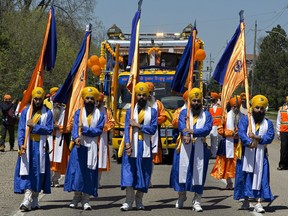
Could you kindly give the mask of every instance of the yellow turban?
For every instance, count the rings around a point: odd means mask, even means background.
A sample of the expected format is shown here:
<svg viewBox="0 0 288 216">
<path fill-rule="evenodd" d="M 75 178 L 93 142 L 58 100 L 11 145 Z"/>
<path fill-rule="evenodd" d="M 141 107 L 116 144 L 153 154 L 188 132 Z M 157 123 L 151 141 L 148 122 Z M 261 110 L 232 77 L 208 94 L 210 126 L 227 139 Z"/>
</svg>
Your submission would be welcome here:
<svg viewBox="0 0 288 216">
<path fill-rule="evenodd" d="M 33 99 L 37 97 L 38 98 L 43 98 L 43 100 L 45 96 L 45 92 L 43 88 L 41 87 L 37 87 L 33 89 L 32 93 L 32 97 Z"/>
<path fill-rule="evenodd" d="M 201 89 L 197 88 L 193 88 L 189 93 L 189 99 L 190 101 L 194 99 L 198 99 L 202 100 L 202 96 L 203 97 Z"/>
<path fill-rule="evenodd" d="M 257 95 L 253 97 L 252 100 L 252 108 L 253 108 L 257 107 L 255 106 L 264 107 L 264 109 L 266 109 L 268 105 L 268 99 L 263 95 Z"/>
<path fill-rule="evenodd" d="M 140 82 L 136 84 L 135 89 L 135 93 L 138 94 L 146 94 L 148 97 L 149 91 L 149 89 L 146 83 Z"/>
<path fill-rule="evenodd" d="M 51 90 L 49 91 L 51 96 L 52 96 L 57 92 L 59 88 L 57 87 L 53 87 L 49 89 Z"/>
<path fill-rule="evenodd" d="M 89 87 L 91 86 L 83 88 L 81 92 L 81 96 L 83 100 L 87 97 L 92 97 L 96 100 L 97 98 L 98 100 L 99 92 L 95 87 Z"/>
<path fill-rule="evenodd" d="M 151 82 L 146 82 L 147 85 L 150 92 L 154 92 L 154 84 Z"/>
</svg>

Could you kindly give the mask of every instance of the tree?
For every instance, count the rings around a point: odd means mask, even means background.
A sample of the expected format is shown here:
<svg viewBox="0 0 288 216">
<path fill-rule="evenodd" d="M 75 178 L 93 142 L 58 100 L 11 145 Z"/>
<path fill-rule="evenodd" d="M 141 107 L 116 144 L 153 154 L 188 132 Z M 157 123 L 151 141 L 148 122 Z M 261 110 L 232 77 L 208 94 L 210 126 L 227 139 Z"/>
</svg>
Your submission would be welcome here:
<svg viewBox="0 0 288 216">
<path fill-rule="evenodd" d="M 254 77 L 254 94 L 261 94 L 266 95 L 269 100 L 269 107 L 276 109 L 282 104 L 288 91 L 288 79 L 287 75 L 288 67 L 288 42 L 286 33 L 284 29 L 283 30 L 279 24 L 269 32 L 269 35 L 264 38 L 260 44 L 259 58 L 258 59 L 255 66 Z"/>
<path fill-rule="evenodd" d="M 40 54 L 48 15 L 47 14 L 52 0 L 1 0 L 0 9 L 0 78 L 1 82 L 0 89 L 0 98 L 6 93 L 10 93 L 13 97 L 21 98 L 23 90 L 27 87 L 29 81 L 33 70 Z M 96 0 L 58 0 L 54 2 L 57 27 L 57 40 L 58 44 L 56 64 L 54 69 L 50 72 L 44 72 L 44 87 L 47 91 L 50 87 L 61 85 L 69 72 L 76 57 L 80 47 L 85 31 L 85 25 L 91 22 L 93 27 L 92 36 L 94 35 L 91 45 L 91 49 L 95 55 L 100 52 L 100 48 L 95 46 L 95 44 L 100 44 L 100 40 L 104 30 L 102 23 L 95 18 L 93 14 L 94 7 Z"/>
</svg>

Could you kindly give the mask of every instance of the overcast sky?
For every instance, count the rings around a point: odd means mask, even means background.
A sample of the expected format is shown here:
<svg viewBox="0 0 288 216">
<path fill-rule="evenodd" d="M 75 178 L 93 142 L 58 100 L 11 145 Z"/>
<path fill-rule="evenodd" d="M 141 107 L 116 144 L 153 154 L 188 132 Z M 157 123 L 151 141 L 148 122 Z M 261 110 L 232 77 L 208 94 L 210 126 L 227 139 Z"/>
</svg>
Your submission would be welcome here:
<svg viewBox="0 0 288 216">
<path fill-rule="evenodd" d="M 279 24 L 286 32 L 288 27 L 288 1 L 286 0 L 200 0 L 143 0 L 142 7 L 140 33 L 150 33 L 161 32 L 170 33 L 181 32 L 189 23 L 194 24 L 195 19 L 197 24 L 198 35 L 205 43 L 204 48 L 207 55 L 204 69 L 210 62 L 210 53 L 215 64 L 211 64 L 214 69 L 225 48 L 227 43 L 233 35 L 240 22 L 239 11 L 244 9 L 244 17 L 246 25 L 246 44 L 247 54 L 253 54 L 254 37 L 255 21 L 257 21 L 257 39 L 267 35 L 266 31 L 268 31 Z M 107 29 L 114 24 L 121 28 L 123 33 L 130 33 L 133 18 L 138 6 L 138 0 L 98 0 L 95 11 L 97 17 Z"/>
</svg>

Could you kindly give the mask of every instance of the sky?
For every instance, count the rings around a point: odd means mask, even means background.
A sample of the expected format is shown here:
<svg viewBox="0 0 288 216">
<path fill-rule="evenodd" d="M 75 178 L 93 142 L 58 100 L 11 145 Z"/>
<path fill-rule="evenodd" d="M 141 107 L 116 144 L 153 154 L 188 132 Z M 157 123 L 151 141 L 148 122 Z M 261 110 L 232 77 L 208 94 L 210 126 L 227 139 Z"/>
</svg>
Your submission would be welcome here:
<svg viewBox="0 0 288 216">
<path fill-rule="evenodd" d="M 143 0 L 142 7 L 140 33 L 153 33 L 157 32 L 172 33 L 180 33 L 189 23 L 194 24 L 195 20 L 197 24 L 198 36 L 204 43 L 204 49 L 206 53 L 206 58 L 204 61 L 204 69 L 211 64 L 213 71 L 221 57 L 227 44 L 235 32 L 240 22 L 239 11 L 244 9 L 244 21 L 246 25 L 245 31 L 246 35 L 246 54 L 253 54 L 255 27 L 257 21 L 256 41 L 268 35 L 265 31 L 270 31 L 279 24 L 286 32 L 288 29 L 288 1 L 286 0 L 200 0 Z M 95 9 L 95 15 L 103 24 L 106 29 L 110 28 L 114 23 L 121 29 L 123 33 L 130 33 L 132 24 L 133 17 L 138 7 L 138 0 L 98 0 Z"/>
</svg>

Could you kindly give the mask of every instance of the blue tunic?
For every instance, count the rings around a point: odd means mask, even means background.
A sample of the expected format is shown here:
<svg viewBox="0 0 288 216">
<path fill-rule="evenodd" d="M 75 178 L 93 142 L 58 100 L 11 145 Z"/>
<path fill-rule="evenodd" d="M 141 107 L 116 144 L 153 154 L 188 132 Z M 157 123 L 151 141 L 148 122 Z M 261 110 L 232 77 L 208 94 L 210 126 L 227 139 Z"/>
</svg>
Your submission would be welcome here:
<svg viewBox="0 0 288 216">
<path fill-rule="evenodd" d="M 237 160 L 236 167 L 236 172 L 234 192 L 234 199 L 237 200 L 245 198 L 261 198 L 266 201 L 270 201 L 274 199 L 270 187 L 270 182 L 269 163 L 267 155 L 267 149 L 265 149 L 263 165 L 263 173 L 261 183 L 261 190 L 252 190 L 253 177 L 253 173 L 248 173 L 242 170 L 243 164 L 243 160 Z M 250 144 L 251 140 L 247 135 L 248 123 L 248 116 L 242 116 L 238 125 L 239 131 L 239 137 L 242 142 L 242 159 L 245 152 L 245 148 Z M 272 122 L 270 120 L 266 119 L 268 122 L 268 128 L 267 133 L 262 136 L 258 144 L 261 145 L 268 144 L 272 143 L 274 136 L 274 130 Z M 258 135 L 258 132 L 255 134 Z"/>
<path fill-rule="evenodd" d="M 69 192 L 74 191 L 86 193 L 95 197 L 99 196 L 97 193 L 98 185 L 98 164 L 95 170 L 89 169 L 87 166 L 87 147 L 82 145 L 78 146 L 74 145 L 73 149 L 71 151 L 66 173 L 64 186 L 64 190 Z M 96 137 L 101 135 L 104 127 L 105 119 L 103 114 L 101 112 L 99 120 L 96 127 L 92 128 L 83 126 L 83 130 L 82 135 L 90 137 Z M 80 109 L 75 112 L 72 133 L 72 140 L 75 141 L 75 139 L 79 137 L 78 129 L 79 121 Z"/>
<path fill-rule="evenodd" d="M 30 140 L 29 145 L 29 159 L 30 157 L 29 166 L 29 174 L 20 176 L 20 168 L 21 158 L 19 155 L 17 160 L 16 165 L 14 176 L 14 193 L 24 193 L 27 188 L 35 192 L 39 192 L 43 189 L 43 193 L 51 193 L 50 170 L 50 162 L 48 153 L 45 154 L 45 173 L 40 173 L 39 147 L 39 142 Z M 39 125 L 41 124 L 41 118 L 37 124 L 36 124 L 31 132 L 32 134 L 45 135 L 51 135 L 53 131 L 53 115 L 51 111 L 47 108 L 46 110 L 47 114 L 46 126 Z M 26 117 L 28 109 L 29 108 L 25 108 L 22 112 L 19 122 L 18 127 L 18 143 L 19 149 L 24 143 L 26 128 L 26 121 L 27 123 Z"/>
<path fill-rule="evenodd" d="M 137 190 L 147 193 L 152 172 L 152 149 L 151 152 L 151 157 L 147 158 L 142 158 L 143 152 L 143 141 L 139 139 L 138 143 L 138 147 L 137 158 L 128 157 L 125 150 L 124 150 L 122 158 L 121 175 L 121 188 L 123 191 L 126 187 L 130 186 Z M 149 125 L 143 125 L 141 131 L 146 134 L 152 135 L 156 133 L 157 127 L 157 111 L 153 108 L 151 108 L 151 121 Z M 126 113 L 124 133 L 125 133 L 125 143 L 130 143 L 129 127 L 130 113 L 130 108 Z M 150 145 L 151 147 L 151 142 Z"/>
<path fill-rule="evenodd" d="M 206 143 L 204 143 L 204 163 L 203 180 L 203 184 L 201 185 L 197 185 L 193 186 L 192 184 L 193 170 L 194 153 L 195 149 L 193 144 L 191 153 L 189 165 L 188 167 L 186 183 L 179 183 L 179 166 L 180 154 L 175 151 L 174 150 L 173 162 L 170 177 L 170 187 L 175 189 L 175 191 L 180 192 L 188 191 L 195 192 L 199 194 L 203 194 L 203 189 L 206 179 L 207 172 L 210 155 L 210 151 L 207 147 Z M 211 114 L 207 111 L 203 111 L 206 116 L 206 121 L 203 128 L 196 129 L 196 123 L 193 127 L 194 132 L 193 135 L 195 137 L 206 137 L 210 132 L 212 128 L 212 124 L 213 120 Z M 187 109 L 183 109 L 180 114 L 179 117 L 179 121 L 178 128 L 180 132 L 184 135 L 187 133 L 183 133 L 183 131 L 186 127 L 186 123 Z"/>
</svg>

